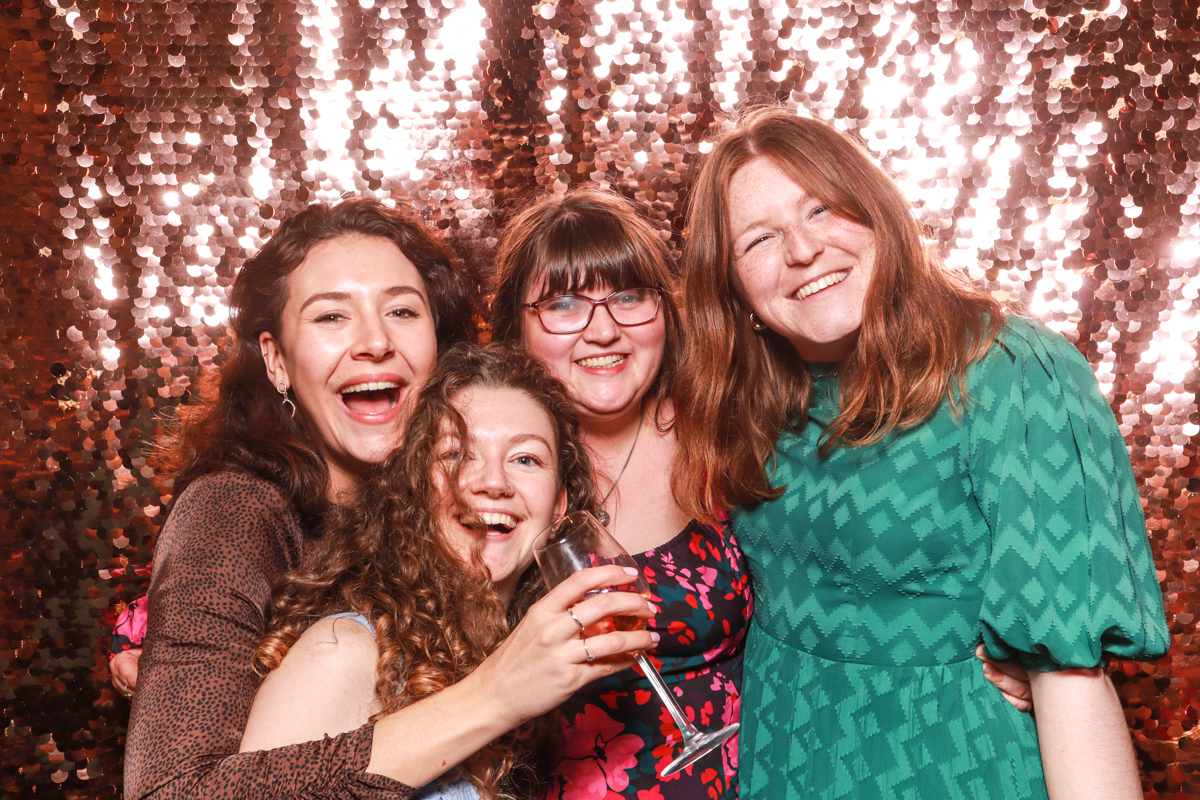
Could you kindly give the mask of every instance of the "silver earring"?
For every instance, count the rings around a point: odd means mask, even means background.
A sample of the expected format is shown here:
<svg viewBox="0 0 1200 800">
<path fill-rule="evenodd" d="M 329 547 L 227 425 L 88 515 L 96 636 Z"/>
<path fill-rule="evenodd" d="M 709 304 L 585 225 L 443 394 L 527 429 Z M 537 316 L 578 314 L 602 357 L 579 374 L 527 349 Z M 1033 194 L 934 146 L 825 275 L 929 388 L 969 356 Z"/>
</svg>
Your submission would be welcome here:
<svg viewBox="0 0 1200 800">
<path fill-rule="evenodd" d="M 287 394 L 288 389 L 286 383 L 280 380 L 277 385 L 277 390 L 283 398 L 282 402 L 283 406 L 289 408 L 291 417 L 294 419 L 296 411 L 296 407 L 294 403 Z"/>
<path fill-rule="evenodd" d="M 755 331 L 762 331 L 768 327 L 757 317 L 755 313 L 751 312 L 749 316 L 752 327 Z"/>
</svg>

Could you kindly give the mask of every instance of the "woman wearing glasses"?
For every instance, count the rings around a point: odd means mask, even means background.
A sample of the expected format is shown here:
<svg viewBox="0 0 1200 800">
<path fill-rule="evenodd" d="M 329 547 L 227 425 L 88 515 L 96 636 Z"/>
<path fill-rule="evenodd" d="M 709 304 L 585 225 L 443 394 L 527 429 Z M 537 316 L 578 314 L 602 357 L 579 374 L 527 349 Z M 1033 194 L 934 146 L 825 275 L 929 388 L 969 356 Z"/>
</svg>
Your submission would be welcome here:
<svg viewBox="0 0 1200 800">
<path fill-rule="evenodd" d="M 649 627 L 662 637 L 653 656 L 688 716 L 699 726 L 719 727 L 738 720 L 744 632 L 751 613 L 750 590 L 740 549 L 724 527 L 701 525 L 678 507 L 671 494 L 671 468 L 678 445 L 669 383 L 676 359 L 679 332 L 664 238 L 623 198 L 606 190 L 587 189 L 540 199 L 512 220 L 500 245 L 493 317 L 493 338 L 526 348 L 566 384 L 583 420 L 583 436 L 593 453 L 605 525 L 645 571 L 656 610 Z M 563 705 L 565 748 L 547 796 L 564 799 L 609 796 L 670 798 L 736 798 L 736 738 L 689 769 L 662 780 L 656 774 L 678 748 L 679 734 L 641 674 L 627 670 L 587 686 Z"/>
</svg>

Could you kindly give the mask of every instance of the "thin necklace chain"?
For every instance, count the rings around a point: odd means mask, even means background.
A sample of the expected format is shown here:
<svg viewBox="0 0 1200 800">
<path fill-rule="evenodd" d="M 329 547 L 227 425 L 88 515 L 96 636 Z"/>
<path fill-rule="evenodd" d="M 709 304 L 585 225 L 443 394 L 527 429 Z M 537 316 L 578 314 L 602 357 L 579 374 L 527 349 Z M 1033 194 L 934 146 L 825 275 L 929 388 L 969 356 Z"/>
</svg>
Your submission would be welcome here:
<svg viewBox="0 0 1200 800">
<path fill-rule="evenodd" d="M 607 525 L 611 518 L 604 507 L 616 488 L 630 462 L 640 434 L 644 419 L 645 398 L 643 397 L 640 404 L 638 425 L 627 457 L 620 471 L 607 492 L 598 505 L 597 518 L 602 525 Z"/>
</svg>

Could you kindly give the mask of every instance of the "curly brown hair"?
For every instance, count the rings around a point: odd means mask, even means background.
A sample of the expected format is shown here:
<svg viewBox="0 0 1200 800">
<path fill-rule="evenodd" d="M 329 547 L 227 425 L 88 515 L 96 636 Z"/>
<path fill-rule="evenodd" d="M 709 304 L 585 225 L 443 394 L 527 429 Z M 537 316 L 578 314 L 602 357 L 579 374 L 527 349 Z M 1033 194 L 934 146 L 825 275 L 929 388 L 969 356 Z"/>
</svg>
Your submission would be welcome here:
<svg viewBox="0 0 1200 800">
<path fill-rule="evenodd" d="M 255 669 L 262 675 L 278 666 L 289 649 L 313 622 L 330 614 L 350 610 L 366 616 L 374 627 L 378 652 L 376 690 L 382 716 L 446 688 L 469 674 L 494 650 L 544 589 L 536 566 L 526 571 L 508 608 L 491 585 L 478 548 L 468 569 L 440 532 L 437 520 L 442 497 L 438 489 L 439 445 L 448 424 L 462 442 L 470 440 L 465 421 L 452 402 L 469 388 L 507 388 L 522 391 L 546 410 L 555 429 L 558 483 L 567 491 L 568 511 L 597 508 L 589 456 L 580 436 L 574 404 L 561 383 L 549 375 L 535 358 L 498 343 L 486 346 L 463 344 L 444 352 L 420 393 L 418 405 L 407 423 L 405 443 L 360 488 L 356 501 L 333 515 L 310 568 L 285 573 L 276 588 L 274 622 L 252 658 Z M 451 774 L 467 775 L 485 799 L 533 796 L 549 768 L 558 727 L 549 716 L 529 722 L 497 740 Z M 460 507 L 467 506 L 458 491 L 458 463 L 447 480 Z"/>
<path fill-rule="evenodd" d="M 389 207 L 373 199 L 353 199 L 332 205 L 314 204 L 286 220 L 257 254 L 247 260 L 235 279 L 230 298 L 230 324 L 233 340 L 217 373 L 201 377 L 198 403 L 180 408 L 178 423 L 160 447 L 164 473 L 173 477 L 176 497 L 195 478 L 217 471 L 239 468 L 277 484 L 311 527 L 325 511 L 329 474 L 318 435 L 304 422 L 304 415 L 290 416 L 266 373 L 258 339 L 264 330 L 279 338 L 282 313 L 289 297 L 289 277 L 315 245 L 347 234 L 390 240 L 414 264 L 423 281 L 433 315 L 439 348 L 474 337 L 475 286 L 453 254 L 411 210 Z"/>
</svg>

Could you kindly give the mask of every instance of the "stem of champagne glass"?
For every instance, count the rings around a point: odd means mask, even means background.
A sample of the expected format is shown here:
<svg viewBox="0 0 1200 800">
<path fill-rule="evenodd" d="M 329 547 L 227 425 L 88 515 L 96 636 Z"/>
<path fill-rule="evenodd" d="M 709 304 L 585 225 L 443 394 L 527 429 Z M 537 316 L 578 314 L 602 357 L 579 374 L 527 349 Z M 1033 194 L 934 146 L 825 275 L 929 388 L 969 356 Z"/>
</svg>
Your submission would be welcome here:
<svg viewBox="0 0 1200 800">
<path fill-rule="evenodd" d="M 698 734 L 698 730 L 685 718 L 674 697 L 649 659 L 643 652 L 638 652 L 633 655 L 648 679 L 673 718 L 683 737 L 684 745 L 688 743 Z"/>
</svg>

